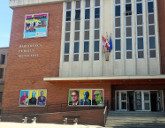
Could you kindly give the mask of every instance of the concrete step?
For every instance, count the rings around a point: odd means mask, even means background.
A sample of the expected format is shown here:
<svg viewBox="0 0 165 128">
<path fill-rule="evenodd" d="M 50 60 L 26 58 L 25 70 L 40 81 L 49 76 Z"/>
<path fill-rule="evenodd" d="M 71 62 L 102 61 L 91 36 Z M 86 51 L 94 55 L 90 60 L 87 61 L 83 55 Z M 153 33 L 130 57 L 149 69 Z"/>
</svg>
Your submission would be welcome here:
<svg viewBox="0 0 165 128">
<path fill-rule="evenodd" d="M 110 111 L 107 118 L 106 125 L 104 125 L 108 128 L 165 128 L 165 118 L 164 113 L 160 112 L 128 112 L 114 111 Z"/>
</svg>

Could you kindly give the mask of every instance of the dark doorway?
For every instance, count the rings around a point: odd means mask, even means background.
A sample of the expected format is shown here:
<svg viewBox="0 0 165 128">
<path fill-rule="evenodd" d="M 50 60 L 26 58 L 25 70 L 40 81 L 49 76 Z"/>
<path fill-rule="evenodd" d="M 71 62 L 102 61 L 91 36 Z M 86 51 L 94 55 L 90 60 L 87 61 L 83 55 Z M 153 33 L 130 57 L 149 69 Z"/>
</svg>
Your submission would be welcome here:
<svg viewBox="0 0 165 128">
<path fill-rule="evenodd" d="M 134 91 L 128 91 L 127 94 L 128 97 L 126 98 L 128 99 L 127 104 L 128 102 L 127 106 L 129 111 L 134 111 Z"/>
<path fill-rule="evenodd" d="M 157 91 L 151 91 L 151 111 L 157 111 Z"/>
</svg>

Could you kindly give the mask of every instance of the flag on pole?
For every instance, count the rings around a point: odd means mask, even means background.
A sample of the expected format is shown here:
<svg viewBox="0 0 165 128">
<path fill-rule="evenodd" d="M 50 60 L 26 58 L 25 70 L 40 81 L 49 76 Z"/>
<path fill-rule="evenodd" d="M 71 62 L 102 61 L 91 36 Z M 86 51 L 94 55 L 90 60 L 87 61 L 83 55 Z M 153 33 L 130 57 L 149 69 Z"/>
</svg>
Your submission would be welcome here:
<svg viewBox="0 0 165 128">
<path fill-rule="evenodd" d="M 109 46 L 110 44 L 109 52 L 111 52 L 112 48 L 112 40 L 110 35 Z"/>
<path fill-rule="evenodd" d="M 110 46 L 107 39 L 103 36 L 102 37 L 102 45 L 107 48 L 108 51 L 110 47 Z"/>
</svg>

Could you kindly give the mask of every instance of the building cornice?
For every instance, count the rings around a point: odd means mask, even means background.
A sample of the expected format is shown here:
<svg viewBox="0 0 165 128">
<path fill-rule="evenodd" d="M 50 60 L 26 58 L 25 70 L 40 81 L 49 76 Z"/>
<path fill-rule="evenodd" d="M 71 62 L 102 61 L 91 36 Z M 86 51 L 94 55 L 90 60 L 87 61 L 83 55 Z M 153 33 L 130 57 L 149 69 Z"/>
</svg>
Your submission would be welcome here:
<svg viewBox="0 0 165 128">
<path fill-rule="evenodd" d="M 50 3 L 54 3 L 66 1 L 71 1 L 69 0 L 10 0 L 9 6 L 11 7 L 9 8 L 13 8 L 27 6 L 36 5 Z"/>
</svg>

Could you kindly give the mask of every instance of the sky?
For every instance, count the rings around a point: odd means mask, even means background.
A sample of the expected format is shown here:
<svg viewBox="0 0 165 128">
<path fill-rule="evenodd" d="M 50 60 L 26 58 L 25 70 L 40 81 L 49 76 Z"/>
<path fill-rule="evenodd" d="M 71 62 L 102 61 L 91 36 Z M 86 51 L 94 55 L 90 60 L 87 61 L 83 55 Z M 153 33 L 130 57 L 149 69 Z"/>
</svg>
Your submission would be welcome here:
<svg viewBox="0 0 165 128">
<path fill-rule="evenodd" d="M 1 29 L 0 34 L 0 47 L 7 47 L 9 46 L 10 36 L 11 29 L 12 15 L 13 11 L 12 10 L 9 6 L 9 1 L 11 0 L 1 0 L 0 7 L 0 15 L 1 13 L 0 20 L 0 31 Z"/>
</svg>

